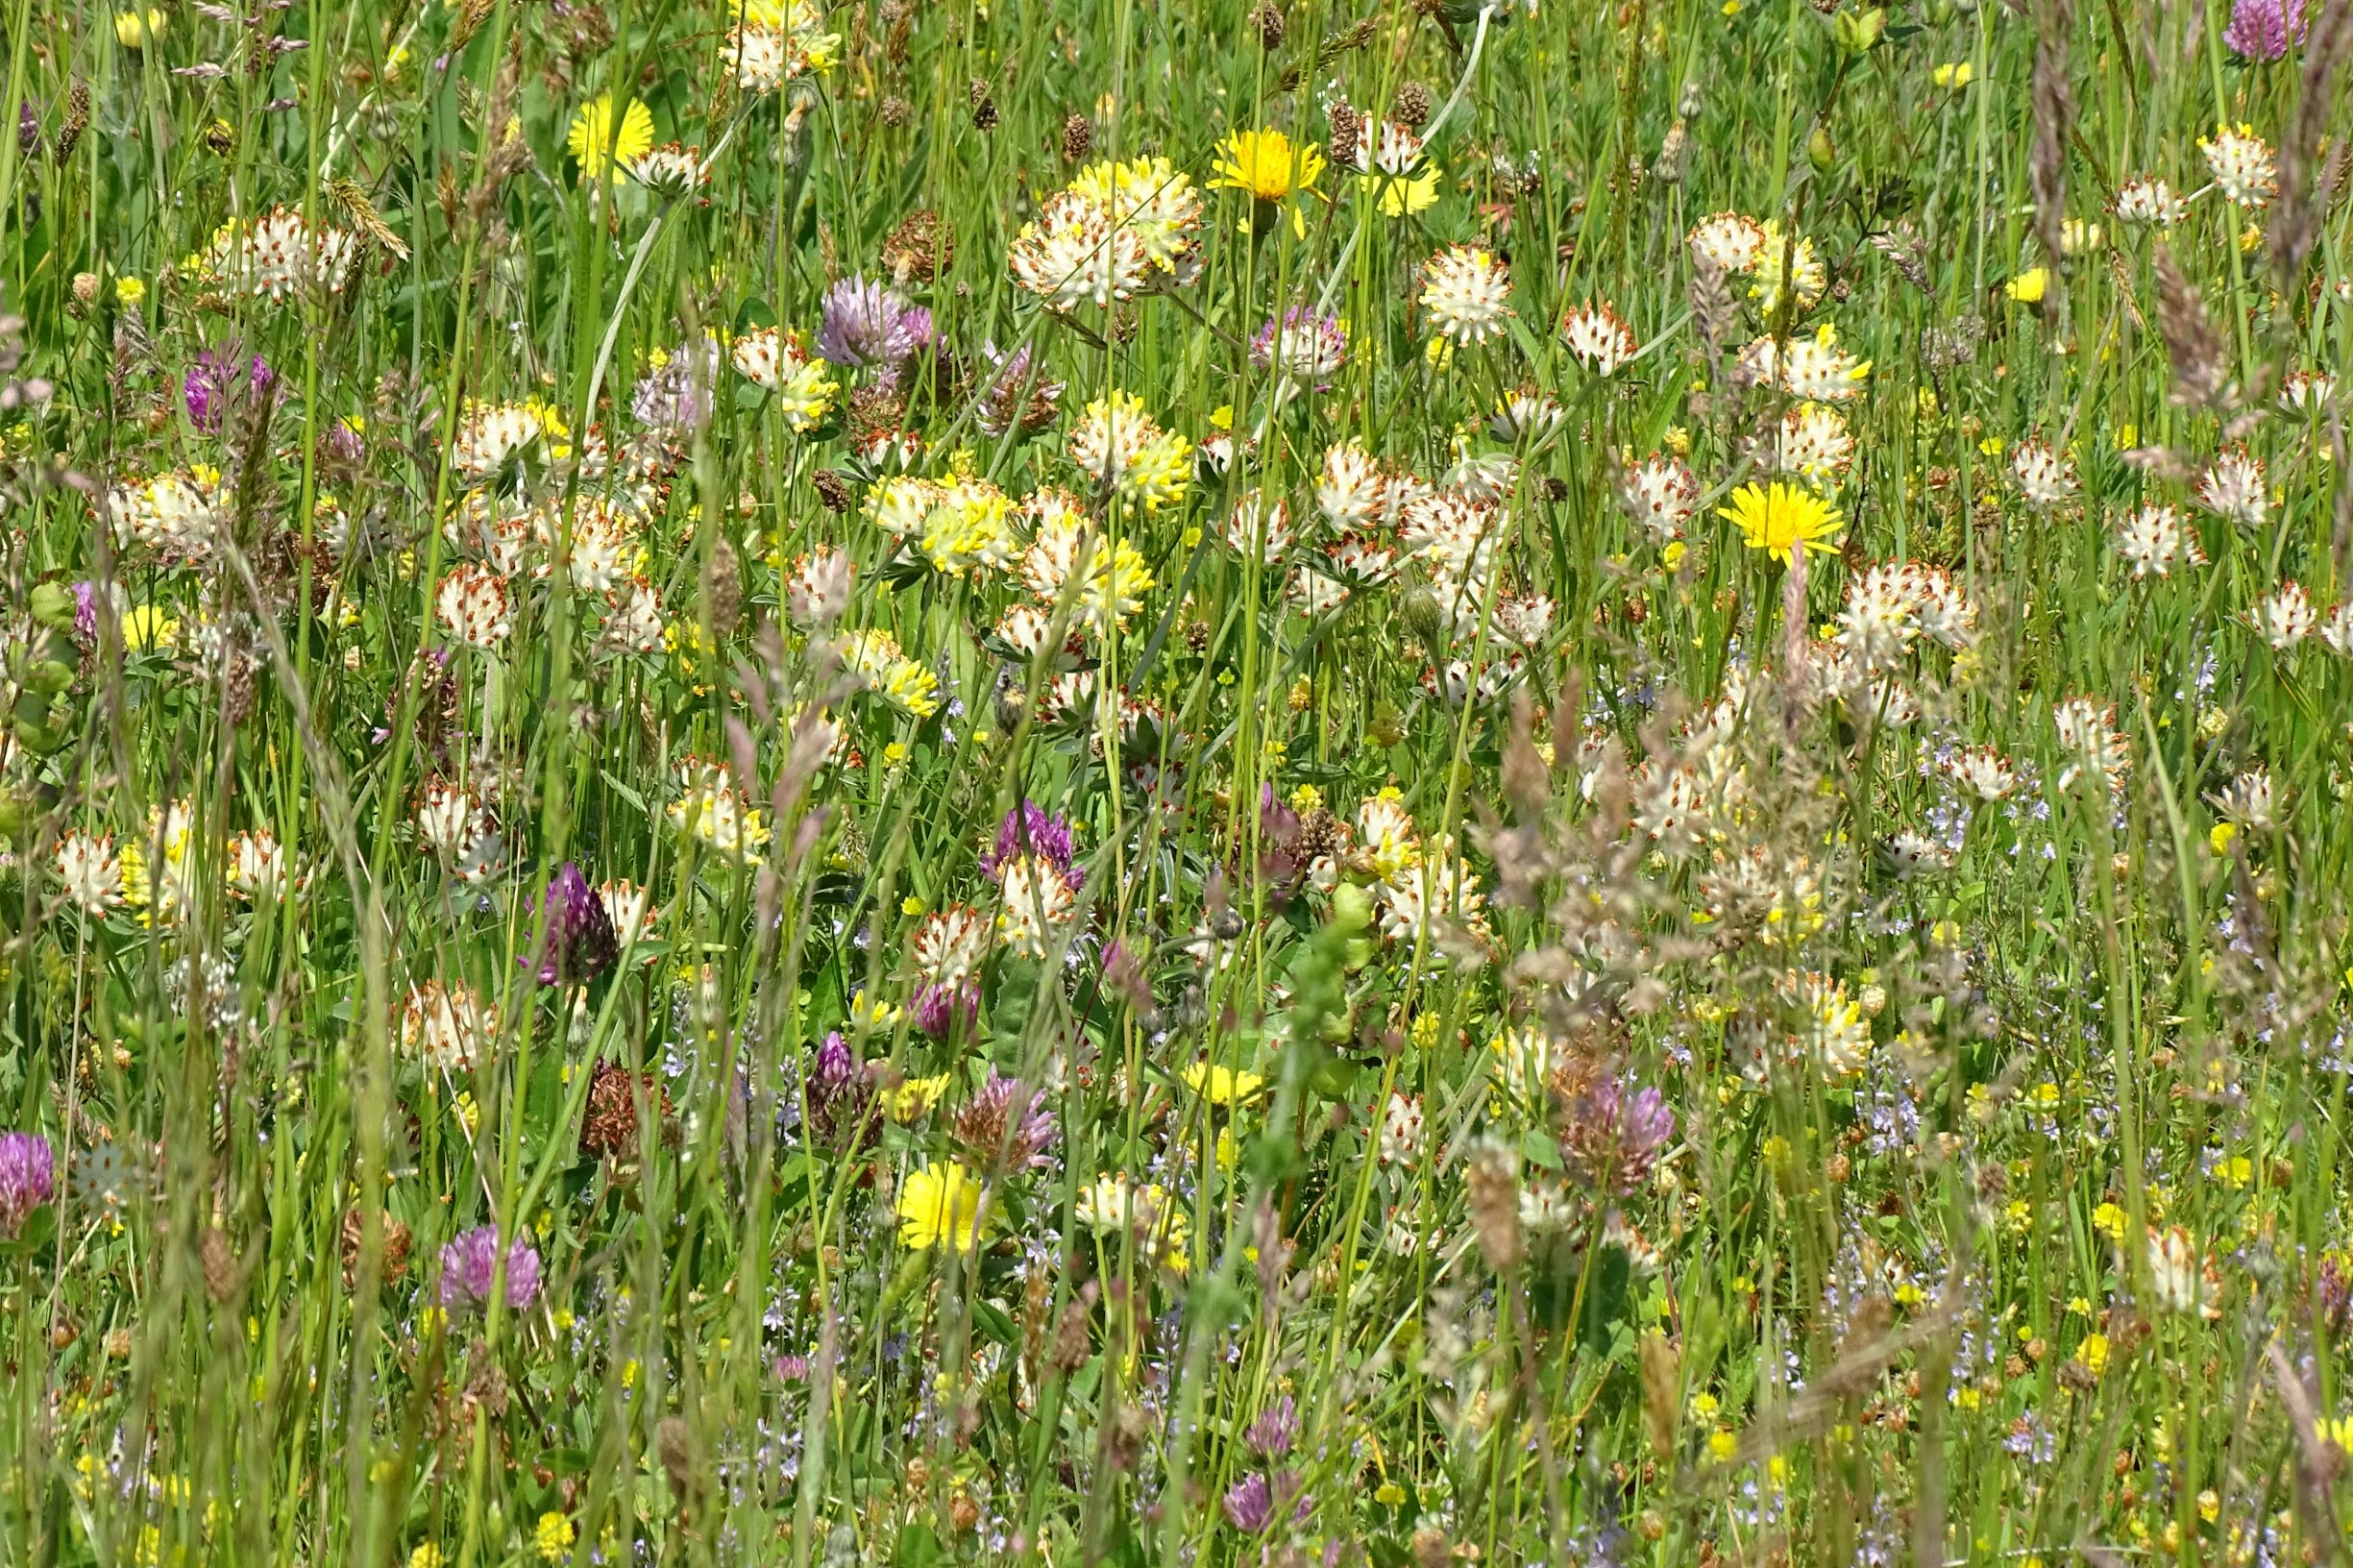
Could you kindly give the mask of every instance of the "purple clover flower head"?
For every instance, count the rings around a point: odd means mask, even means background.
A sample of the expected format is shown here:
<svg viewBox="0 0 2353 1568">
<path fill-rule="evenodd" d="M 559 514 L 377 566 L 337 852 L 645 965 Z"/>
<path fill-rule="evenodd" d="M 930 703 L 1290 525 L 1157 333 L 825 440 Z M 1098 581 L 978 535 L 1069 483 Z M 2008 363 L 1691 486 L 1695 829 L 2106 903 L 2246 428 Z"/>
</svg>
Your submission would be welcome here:
<svg viewBox="0 0 2353 1568">
<path fill-rule="evenodd" d="M 219 432 L 232 408 L 248 397 L 270 397 L 277 376 L 258 354 L 248 359 L 234 348 L 204 350 L 183 377 L 183 398 L 189 419 L 199 431 L 208 434 Z"/>
<path fill-rule="evenodd" d="M 1262 370 L 1273 370 L 1318 392 L 1327 391 L 1345 360 L 1347 345 L 1345 331 L 1336 315 L 1297 305 L 1287 307 L 1280 318 L 1270 317 L 1250 342 L 1252 362 Z"/>
<path fill-rule="evenodd" d="M 2243 59 L 2263 63 L 2283 59 L 2289 52 L 2291 38 L 2300 46 L 2305 39 L 2307 24 L 2303 0 L 2237 0 L 2223 37 L 2224 43 Z"/>
<path fill-rule="evenodd" d="M 1257 873 L 1277 904 L 1286 903 L 1300 887 L 1312 862 L 1306 840 L 1304 821 L 1294 808 L 1276 796 L 1271 783 L 1262 785 L 1259 810 Z"/>
<path fill-rule="evenodd" d="M 650 429 L 675 436 L 690 436 L 708 423 L 713 407 L 712 388 L 717 379 L 718 354 L 708 342 L 688 347 L 670 356 L 661 367 L 639 380 L 632 394 L 631 410 L 636 421 Z"/>
<path fill-rule="evenodd" d="M 1050 1164 L 1049 1152 L 1058 1138 L 1055 1124 L 1045 1106 L 1045 1093 L 1015 1078 L 1001 1076 L 993 1066 L 986 1081 L 957 1114 L 954 1122 L 955 1137 L 980 1168 L 989 1171 L 1015 1171 Z"/>
<path fill-rule="evenodd" d="M 862 1145 L 879 1139 L 879 1122 L 869 1115 L 874 1092 L 872 1077 L 839 1031 L 831 1031 L 821 1042 L 806 1071 L 805 1095 L 811 1133 L 828 1140 L 845 1129 L 859 1129 Z"/>
<path fill-rule="evenodd" d="M 1246 1443 L 1263 1458 L 1276 1458 L 1287 1454 L 1294 1445 L 1299 1428 L 1296 1401 L 1287 1393 L 1276 1403 L 1261 1412 L 1244 1434 Z"/>
<path fill-rule="evenodd" d="M 909 1009 L 915 1027 L 927 1038 L 936 1041 L 946 1040 L 961 1020 L 968 1030 L 976 1020 L 980 996 L 978 989 L 968 982 L 960 982 L 954 985 L 928 983 L 919 988 L 911 999 Z"/>
<path fill-rule="evenodd" d="M 839 1030 L 829 1032 L 819 1048 L 809 1082 L 813 1091 L 829 1096 L 846 1089 L 856 1076 L 856 1062 L 849 1046 Z"/>
<path fill-rule="evenodd" d="M 2314 1291 L 2316 1314 L 2322 1327 L 2331 1337 L 2342 1336 L 2353 1315 L 2353 1277 L 2335 1257 L 2323 1258 L 2318 1267 Z"/>
<path fill-rule="evenodd" d="M 462 1311 L 484 1305 L 490 1300 L 501 1248 L 501 1236 L 496 1225 L 486 1225 L 463 1232 L 441 1249 L 442 1279 L 440 1298 L 444 1310 Z M 523 1311 L 537 1298 L 541 1286 L 541 1258 L 527 1238 L 519 1237 L 505 1248 L 505 1300 L 510 1309 Z"/>
<path fill-rule="evenodd" d="M 1104 949 L 1100 988 L 1108 994 L 1119 998 L 1140 1009 L 1149 1007 L 1153 999 L 1150 978 L 1145 968 L 1142 955 L 1122 940 L 1115 939 Z"/>
<path fill-rule="evenodd" d="M 30 154 L 39 145 L 41 133 L 40 122 L 31 101 L 28 97 L 20 102 L 18 135 L 20 153 Z"/>
<path fill-rule="evenodd" d="M 1235 1529 L 1248 1534 L 1262 1533 L 1273 1523 L 1276 1503 L 1265 1475 L 1253 1473 L 1228 1489 L 1221 1500 L 1221 1507 L 1227 1522 Z"/>
<path fill-rule="evenodd" d="M 1616 1080 L 1606 1080 L 1583 1096 L 1568 1128 L 1563 1150 L 1573 1170 L 1587 1187 L 1606 1196 L 1629 1197 L 1647 1184 L 1657 1160 L 1674 1136 L 1676 1117 L 1655 1087 L 1630 1093 Z"/>
<path fill-rule="evenodd" d="M 14 1238 L 33 1211 L 52 1201 L 56 1191 L 56 1163 L 54 1151 L 48 1140 L 37 1133 L 12 1132 L 0 1136 L 0 1236 Z"/>
<path fill-rule="evenodd" d="M 1065 384 L 1047 378 L 1035 365 L 1030 346 L 1026 344 L 1008 356 L 991 341 L 984 343 L 983 355 L 991 366 L 991 379 L 978 409 L 978 421 L 984 432 L 993 439 L 1001 438 L 1017 427 L 1029 432 L 1052 424 Z"/>
<path fill-rule="evenodd" d="M 814 346 L 823 359 L 848 369 L 870 365 L 896 366 L 928 342 L 931 327 L 928 310 L 919 313 L 893 288 L 859 275 L 834 282 L 823 298 L 821 321 Z"/>
<path fill-rule="evenodd" d="M 590 984 L 610 969 L 619 957 L 618 934 L 603 903 L 574 862 L 567 862 L 549 882 L 544 896 L 546 929 L 536 960 L 535 975 L 541 985 Z"/>
<path fill-rule="evenodd" d="M 983 873 L 995 878 L 1004 865 L 1023 855 L 1044 858 L 1069 879 L 1075 852 L 1069 824 L 1064 818 L 1050 814 L 1027 798 L 1007 814 L 997 833 L 993 848 L 980 857 Z"/>
<path fill-rule="evenodd" d="M 349 465 L 357 465 L 365 459 L 366 444 L 360 430 L 345 420 L 338 419 L 330 423 L 323 433 L 321 444 L 323 453 L 330 460 Z"/>
</svg>

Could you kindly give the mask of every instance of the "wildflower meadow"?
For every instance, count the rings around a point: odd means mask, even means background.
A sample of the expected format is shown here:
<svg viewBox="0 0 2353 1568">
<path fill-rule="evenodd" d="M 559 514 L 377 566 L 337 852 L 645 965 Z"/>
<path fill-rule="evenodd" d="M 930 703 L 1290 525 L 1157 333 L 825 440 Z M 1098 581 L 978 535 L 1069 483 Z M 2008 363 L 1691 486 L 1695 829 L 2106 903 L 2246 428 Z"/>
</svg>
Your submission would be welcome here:
<svg viewBox="0 0 2353 1568">
<path fill-rule="evenodd" d="M 2353 1548 L 2353 1243 L 2341 1127 L 2353 1103 L 2353 473 L 2341 372 L 2353 332 L 2353 0 L 307 0 L 0 1 L 0 1561 L 135 1568 L 690 1564 L 1301 1568 L 2323 1565 Z"/>
</svg>

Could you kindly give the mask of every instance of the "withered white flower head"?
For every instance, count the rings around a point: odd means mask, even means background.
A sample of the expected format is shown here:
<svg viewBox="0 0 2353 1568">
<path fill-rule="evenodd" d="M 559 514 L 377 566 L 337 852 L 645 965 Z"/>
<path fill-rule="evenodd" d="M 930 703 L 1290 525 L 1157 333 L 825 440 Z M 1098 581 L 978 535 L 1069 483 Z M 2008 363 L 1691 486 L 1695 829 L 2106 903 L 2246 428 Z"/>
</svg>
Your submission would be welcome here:
<svg viewBox="0 0 2353 1568">
<path fill-rule="evenodd" d="M 979 910 L 959 903 L 926 916 L 912 943 L 912 957 L 916 969 L 929 983 L 954 987 L 978 972 L 992 945 L 993 934 L 988 917 Z"/>
<path fill-rule="evenodd" d="M 1018 855 L 1003 863 L 998 871 L 1003 902 L 997 920 L 998 935 L 1003 943 L 1023 957 L 1044 958 L 1049 946 L 1075 917 L 1075 898 L 1062 869 L 1042 855 Z"/>
<path fill-rule="evenodd" d="M 2022 440 L 2012 453 L 2012 473 L 2021 494 L 2031 505 L 2047 510 L 2062 503 L 2073 494 L 2077 484 L 2073 467 L 2067 457 L 2036 439 Z"/>
<path fill-rule="evenodd" d="M 218 471 L 202 467 L 187 471 L 160 474 L 143 482 L 118 487 L 109 496 L 109 511 L 133 542 L 176 564 L 200 565 L 212 559 L 227 519 Z"/>
<path fill-rule="evenodd" d="M 103 917 L 120 902 L 121 866 L 110 835 L 92 836 L 75 829 L 62 836 L 53 855 L 52 868 L 66 897 L 88 916 Z"/>
<path fill-rule="evenodd" d="M 1780 423 L 1777 449 L 1778 468 L 1819 482 L 1834 481 L 1851 466 L 1856 446 L 1843 416 L 1835 408 L 1815 402 L 1796 404 L 1785 412 Z"/>
<path fill-rule="evenodd" d="M 2243 527 L 2261 527 L 2267 514 L 2268 500 L 2262 464 L 2243 448 L 2232 448 L 2219 453 L 2201 478 L 2197 491 L 2200 503 L 2215 514 Z"/>
<path fill-rule="evenodd" d="M 1293 543 L 1287 502 L 1279 497 L 1269 501 L 1262 490 L 1253 489 L 1240 496 L 1229 517 L 1224 535 L 1227 544 L 1237 554 L 1265 562 L 1276 562 L 1287 553 Z"/>
<path fill-rule="evenodd" d="M 793 622 L 806 629 L 821 629 L 833 624 L 847 610 L 854 578 L 854 566 L 847 556 L 832 545 L 822 545 L 797 560 L 785 587 L 786 609 Z"/>
<path fill-rule="evenodd" d="M 497 1007 L 482 1001 L 472 987 L 462 982 L 449 984 L 430 978 L 412 989 L 404 1008 L 402 1041 L 405 1053 L 438 1070 L 450 1073 L 470 1071 L 499 1029 Z"/>
<path fill-rule="evenodd" d="M 2266 206 L 2277 190 L 2277 166 L 2273 154 L 2266 142 L 2254 135 L 2251 127 L 2242 124 L 2235 129 L 2218 126 L 2214 138 L 2201 138 L 2198 144 L 2213 176 L 2216 188 L 2231 203 L 2249 209 Z"/>
<path fill-rule="evenodd" d="M 1384 469 L 1359 441 L 1352 438 L 1327 448 L 1316 488 L 1316 500 L 1319 510 L 1336 527 L 1345 528 L 1369 524 L 1382 516 L 1386 478 Z"/>
<path fill-rule="evenodd" d="M 658 194 L 669 196 L 682 195 L 702 189 L 709 184 L 710 170 L 700 158 L 699 148 L 688 149 L 674 141 L 651 148 L 625 165 L 626 172 L 637 181 Z"/>
<path fill-rule="evenodd" d="M 1746 274 L 1754 270 L 1760 262 L 1766 239 L 1765 229 L 1753 220 L 1734 211 L 1722 211 L 1703 219 L 1691 230 L 1685 241 L 1695 257 L 1703 257 L 1727 274 Z"/>
<path fill-rule="evenodd" d="M 606 614 L 598 635 L 601 648 L 606 652 L 649 655 L 664 650 L 669 636 L 657 588 L 642 576 L 636 576 L 605 593 Z"/>
<path fill-rule="evenodd" d="M 2260 835 L 2278 829 L 2278 793 L 2271 772 L 2261 764 L 2238 775 L 2212 798 L 2219 814 L 2245 832 Z"/>
<path fill-rule="evenodd" d="M 2317 613 L 2308 591 L 2292 579 L 2283 582 L 2280 587 L 2258 602 L 2249 612 L 2249 622 L 2274 651 L 2288 652 L 2316 632 L 2318 623 Z"/>
<path fill-rule="evenodd" d="M 2161 179 L 2134 179 L 2120 188 L 2110 208 L 2120 222 L 2131 225 L 2175 226 L 2187 216 L 2187 203 L 2173 192 L 2168 182 Z"/>
<path fill-rule="evenodd" d="M 2330 650 L 2342 657 L 2353 657 L 2353 600 L 2339 604 L 2330 612 L 2320 631 L 2321 638 Z"/>
<path fill-rule="evenodd" d="M 355 233 L 331 225 L 312 228 L 298 210 L 282 206 L 249 222 L 233 219 L 216 230 L 195 267 L 199 282 L 218 290 L 279 303 L 315 289 L 332 294 L 341 292 L 352 272 L 361 243 Z"/>
<path fill-rule="evenodd" d="M 1945 761 L 1946 771 L 1962 792 L 1984 803 L 2004 799 L 2015 790 L 2018 780 L 2016 771 L 2006 758 L 1988 745 L 1958 750 Z"/>
<path fill-rule="evenodd" d="M 513 630 L 506 582 L 487 568 L 463 562 L 445 573 L 436 595 L 436 608 L 441 621 L 454 640 L 480 649 L 496 648 Z"/>
<path fill-rule="evenodd" d="M 2057 781 L 2060 790 L 2069 789 L 2078 778 L 2096 774 L 2113 793 L 2121 789 L 2129 773 L 2131 757 L 2128 740 L 2116 728 L 2114 708 L 2086 696 L 2065 699 L 2053 710 L 2053 723 L 2060 747 L 2070 760 Z"/>
<path fill-rule="evenodd" d="M 1797 400 L 1824 403 L 1841 402 L 1859 398 L 1872 366 L 1840 349 L 1834 328 L 1826 321 L 1810 336 L 1780 340 L 1766 334 L 1753 339 L 1741 355 L 1740 371 L 1754 384 L 1779 387 Z"/>
<path fill-rule="evenodd" d="M 1564 346 L 1579 362 L 1601 377 L 1608 377 L 1635 354 L 1638 346 L 1633 333 L 1607 305 L 1587 305 L 1572 309 L 1562 320 L 1560 331 Z"/>
<path fill-rule="evenodd" d="M 1425 268 L 1420 302 L 1434 336 L 1458 346 L 1471 346 L 1504 333 L 1511 312 L 1509 273 L 1499 258 L 1482 245 L 1454 245 L 1433 257 Z"/>
<path fill-rule="evenodd" d="M 451 453 L 452 466 L 466 483 L 483 485 L 504 474 L 510 464 L 549 434 L 548 421 L 537 407 L 522 404 L 474 404 L 467 408 Z"/>
<path fill-rule="evenodd" d="M 1700 491 L 1695 476 L 1682 460 L 1669 453 L 1658 453 L 1621 471 L 1616 488 L 1621 507 L 1654 541 L 1662 544 L 1679 537 L 1682 526 L 1698 509 Z"/>
<path fill-rule="evenodd" d="M 2178 511 L 2169 505 L 2151 504 L 2128 514 L 2118 526 L 2117 546 L 2120 554 L 2131 568 L 2135 578 L 2167 577 L 2176 565 L 2193 566 L 2202 564 L 2204 558 L 2194 532 L 2186 527 Z"/>
</svg>

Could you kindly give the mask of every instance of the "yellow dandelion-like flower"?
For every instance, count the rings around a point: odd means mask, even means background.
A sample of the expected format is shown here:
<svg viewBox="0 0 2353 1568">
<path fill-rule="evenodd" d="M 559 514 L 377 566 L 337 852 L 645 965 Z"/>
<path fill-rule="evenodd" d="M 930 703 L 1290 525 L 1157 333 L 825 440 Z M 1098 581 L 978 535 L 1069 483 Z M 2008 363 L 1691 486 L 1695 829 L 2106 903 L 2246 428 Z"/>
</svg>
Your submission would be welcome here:
<svg viewBox="0 0 2353 1568">
<path fill-rule="evenodd" d="M 907 1079 L 896 1089 L 885 1091 L 882 1097 L 885 1111 L 891 1121 L 900 1125 L 910 1125 L 920 1119 L 934 1109 L 951 1082 L 951 1074 L 944 1073 L 936 1076 Z"/>
<path fill-rule="evenodd" d="M 1220 145 L 1211 187 L 1240 190 L 1269 208 L 1287 201 L 1292 194 L 1312 189 L 1326 165 L 1323 152 L 1312 143 L 1294 142 L 1279 130 L 1231 131 Z M 1294 232 L 1304 237 L 1304 220 L 1295 208 L 1291 215 Z"/>
<path fill-rule="evenodd" d="M 1220 145 L 1213 167 L 1217 177 L 1210 182 L 1213 188 L 1240 189 L 1259 201 L 1281 202 L 1296 191 L 1312 189 L 1326 165 L 1322 152 L 1312 143 L 1294 143 L 1280 130 L 1231 131 Z"/>
<path fill-rule="evenodd" d="M 1262 1075 L 1219 1065 L 1196 1063 L 1185 1068 L 1183 1079 L 1188 1089 L 1216 1106 L 1229 1107 L 1244 1103 L 1257 1095 L 1265 1084 Z"/>
<path fill-rule="evenodd" d="M 624 167 L 634 163 L 651 149 L 654 139 L 654 125 L 650 111 L 643 100 L 631 99 L 616 124 L 613 98 L 609 92 L 583 104 L 571 123 L 567 146 L 587 181 L 608 176 L 618 179 Z"/>
<path fill-rule="evenodd" d="M 159 9 L 148 8 L 144 10 L 128 10 L 115 14 L 113 21 L 118 43 L 126 49 L 141 49 L 159 37 L 165 26 L 165 16 Z"/>
<path fill-rule="evenodd" d="M 182 624 L 158 605 L 145 604 L 133 607 L 121 616 L 120 628 L 126 649 L 135 652 L 147 652 L 170 648 L 177 642 Z"/>
<path fill-rule="evenodd" d="M 1792 559 L 1801 549 L 1829 553 L 1843 523 L 1836 509 L 1807 489 L 1777 481 L 1767 486 L 1745 484 L 1736 489 L 1719 514 L 1740 527 L 1747 546 Z"/>
<path fill-rule="evenodd" d="M 895 1204 L 901 1245 L 922 1252 L 944 1244 L 959 1252 L 971 1250 L 981 1232 L 981 1186 L 961 1164 L 949 1162 L 910 1172 L 901 1186 Z"/>
<path fill-rule="evenodd" d="M 1366 177 L 1376 183 L 1379 192 L 1379 209 L 1385 217 L 1397 218 L 1419 214 L 1436 204 L 1439 194 L 1440 172 L 1435 164 L 1430 164 L 1415 173 L 1402 176 L 1378 175 Z"/>
</svg>

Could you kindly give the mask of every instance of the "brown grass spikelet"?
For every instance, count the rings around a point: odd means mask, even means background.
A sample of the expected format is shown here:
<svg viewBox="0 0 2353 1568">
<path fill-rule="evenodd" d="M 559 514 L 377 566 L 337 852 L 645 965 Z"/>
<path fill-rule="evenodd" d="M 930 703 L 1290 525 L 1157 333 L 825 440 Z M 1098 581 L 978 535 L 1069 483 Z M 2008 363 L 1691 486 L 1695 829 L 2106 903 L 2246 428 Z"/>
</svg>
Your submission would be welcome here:
<svg viewBox="0 0 2353 1568">
<path fill-rule="evenodd" d="M 1523 1252 L 1518 1211 L 1519 1189 L 1515 1163 L 1507 1147 L 1491 1141 L 1483 1145 L 1471 1157 L 1465 1179 L 1471 1215 L 1482 1251 L 1490 1267 L 1501 1275 L 1516 1266 Z"/>
<path fill-rule="evenodd" d="M 453 54 L 462 50 L 472 39 L 496 8 L 497 0 L 466 0 L 450 33 L 448 51 Z"/>
<path fill-rule="evenodd" d="M 76 81 L 69 92 L 65 119 L 53 145 L 53 161 L 61 165 L 70 160 L 80 137 L 88 125 L 91 112 L 91 99 L 87 85 Z"/>
<path fill-rule="evenodd" d="M 330 184 L 331 194 L 357 225 L 376 242 L 403 261 L 410 259 L 410 249 L 384 221 L 357 183 L 347 177 L 336 177 Z"/>
<path fill-rule="evenodd" d="M 2228 367 L 2226 344 L 2211 318 L 2200 293 L 2183 274 L 2169 246 L 2161 240 L 2154 245 L 2153 258 L 2158 287 L 2158 329 L 2168 347 L 2174 375 L 2173 402 L 2195 408 L 2215 403 L 2223 392 Z"/>
<path fill-rule="evenodd" d="M 2031 90 L 2035 133 L 2028 173 L 2038 236 L 2049 263 L 2056 269 L 2063 260 L 2062 234 L 2066 194 L 2066 145 L 2076 114 L 2069 72 L 2069 40 L 2072 20 L 2071 0 L 2045 0 L 2037 9 L 2038 30 Z"/>
</svg>

